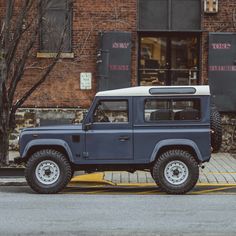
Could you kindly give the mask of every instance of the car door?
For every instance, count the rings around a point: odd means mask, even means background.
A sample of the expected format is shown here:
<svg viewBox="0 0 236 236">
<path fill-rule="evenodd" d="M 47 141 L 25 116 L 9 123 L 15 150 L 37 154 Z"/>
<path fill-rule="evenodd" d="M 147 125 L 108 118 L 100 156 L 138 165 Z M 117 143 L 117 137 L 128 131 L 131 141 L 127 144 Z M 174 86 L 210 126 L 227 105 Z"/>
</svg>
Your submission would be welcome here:
<svg viewBox="0 0 236 236">
<path fill-rule="evenodd" d="M 131 107 L 131 103 L 132 99 L 116 98 L 102 98 L 97 100 L 95 108 L 91 112 L 92 120 L 92 124 L 90 129 L 86 131 L 86 152 L 87 158 L 92 160 L 96 159 L 103 160 L 124 160 L 133 159 L 133 134 L 131 121 L 132 121 Z"/>
</svg>

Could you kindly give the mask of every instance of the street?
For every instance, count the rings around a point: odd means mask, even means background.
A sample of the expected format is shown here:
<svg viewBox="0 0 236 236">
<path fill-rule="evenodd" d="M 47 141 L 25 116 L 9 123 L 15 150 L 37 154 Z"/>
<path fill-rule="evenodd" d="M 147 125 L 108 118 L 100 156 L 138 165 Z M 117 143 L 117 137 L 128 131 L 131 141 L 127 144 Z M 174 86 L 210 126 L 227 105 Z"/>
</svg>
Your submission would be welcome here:
<svg viewBox="0 0 236 236">
<path fill-rule="evenodd" d="M 148 194 L 148 190 L 144 190 L 142 194 L 135 192 L 128 192 L 125 194 L 121 191 L 109 192 L 93 189 L 87 189 L 83 190 L 79 189 L 73 191 L 69 188 L 57 195 L 41 195 L 33 193 L 29 187 L 0 187 L 0 235 L 90 235 L 164 235 L 235 235 L 236 231 L 236 199 L 232 192 L 219 193 L 217 192 L 205 195 L 200 194 L 196 195 L 190 193 L 189 195 L 174 196 L 156 193 Z M 96 194 L 100 192 L 104 194 Z"/>
</svg>

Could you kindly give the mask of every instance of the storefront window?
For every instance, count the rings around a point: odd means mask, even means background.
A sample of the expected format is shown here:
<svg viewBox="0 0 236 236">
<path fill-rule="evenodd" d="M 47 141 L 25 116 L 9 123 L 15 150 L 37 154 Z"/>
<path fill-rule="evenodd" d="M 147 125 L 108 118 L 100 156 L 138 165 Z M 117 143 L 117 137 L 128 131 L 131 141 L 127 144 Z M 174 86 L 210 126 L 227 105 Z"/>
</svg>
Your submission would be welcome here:
<svg viewBox="0 0 236 236">
<path fill-rule="evenodd" d="M 199 41 L 197 36 L 172 36 L 168 36 L 153 37 L 145 36 L 140 38 L 140 54 L 139 71 L 140 85 L 192 85 L 197 84 L 198 80 L 199 60 L 198 50 L 199 51 L 198 41 Z"/>
</svg>

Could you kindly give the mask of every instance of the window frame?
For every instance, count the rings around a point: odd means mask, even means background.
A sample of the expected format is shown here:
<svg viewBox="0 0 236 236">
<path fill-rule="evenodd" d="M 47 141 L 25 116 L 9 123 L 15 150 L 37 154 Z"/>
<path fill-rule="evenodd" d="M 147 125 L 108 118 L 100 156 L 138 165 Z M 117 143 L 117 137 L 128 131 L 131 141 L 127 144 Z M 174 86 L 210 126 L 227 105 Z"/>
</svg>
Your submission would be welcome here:
<svg viewBox="0 0 236 236">
<path fill-rule="evenodd" d="M 164 19 L 166 23 L 166 27 L 165 28 L 159 27 L 161 28 L 149 27 L 145 26 L 147 27 L 142 26 L 141 14 L 142 10 L 141 9 L 141 5 L 142 1 L 146 4 L 145 0 L 139 0 L 138 0 L 137 4 L 138 6 L 138 10 L 137 19 L 138 17 L 137 26 L 138 32 L 147 32 L 151 31 L 158 32 L 174 32 L 178 31 L 183 32 L 202 32 L 203 30 L 202 31 L 203 13 L 202 15 L 203 7 L 203 1 L 197 0 L 195 2 L 200 1 L 199 4 L 199 10 L 198 23 L 198 27 L 194 27 L 184 29 L 180 28 L 173 28 L 173 24 L 172 24 L 174 21 L 175 20 L 173 16 L 173 6 L 172 1 L 174 0 L 161 0 L 164 1 L 167 3 L 167 8 L 161 10 L 166 11 L 166 18 Z M 151 1 L 153 0 L 148 0 Z"/>
<path fill-rule="evenodd" d="M 96 103 L 95 107 L 92 112 L 92 124 L 97 125 L 103 124 L 118 125 L 126 124 L 126 125 L 130 123 L 130 117 L 129 100 L 127 99 L 99 99 Z M 98 107 L 100 102 L 126 102 L 127 106 L 127 115 L 128 121 L 126 122 L 95 122 L 94 120 L 94 116 L 95 112 Z"/>
<path fill-rule="evenodd" d="M 167 42 L 166 55 L 167 64 L 168 63 L 170 68 L 165 70 L 167 74 L 167 77 L 164 85 L 162 86 L 173 86 L 171 82 L 172 82 L 170 73 L 173 71 L 171 67 L 171 46 L 170 44 L 173 38 L 175 38 L 181 36 L 182 38 L 187 37 L 195 37 L 197 40 L 197 53 L 198 51 L 197 58 L 197 66 L 198 64 L 197 73 L 197 79 L 196 84 L 198 85 L 201 83 L 202 79 L 202 63 L 201 58 L 202 54 L 201 47 L 202 44 L 201 35 L 199 32 L 154 32 L 148 31 L 150 32 L 139 32 L 138 35 L 138 54 L 137 73 L 138 77 L 137 81 L 139 86 L 140 86 L 142 81 L 142 77 L 141 73 L 142 73 L 141 67 L 142 69 L 141 62 L 141 54 L 142 38 L 148 37 L 159 38 L 166 38 Z M 185 84 L 188 85 L 190 84 Z"/>
<path fill-rule="evenodd" d="M 47 7 L 49 8 L 45 10 L 45 13 L 52 11 L 59 11 L 68 12 L 68 38 L 69 36 L 68 45 L 69 50 L 62 50 L 61 52 L 61 56 L 59 57 L 66 58 L 73 58 L 74 56 L 72 52 L 73 50 L 72 45 L 73 45 L 72 41 L 73 39 L 72 35 L 73 23 L 73 3 L 69 4 L 69 0 L 65 0 L 66 2 L 66 8 L 54 7 Z M 57 56 L 58 50 L 49 50 L 43 49 L 43 23 L 41 22 L 39 29 L 39 46 L 38 50 L 37 57 L 44 58 L 52 58 Z M 41 12 L 40 13 L 44 18 L 46 14 L 42 14 L 43 9 L 40 9 Z"/>
</svg>

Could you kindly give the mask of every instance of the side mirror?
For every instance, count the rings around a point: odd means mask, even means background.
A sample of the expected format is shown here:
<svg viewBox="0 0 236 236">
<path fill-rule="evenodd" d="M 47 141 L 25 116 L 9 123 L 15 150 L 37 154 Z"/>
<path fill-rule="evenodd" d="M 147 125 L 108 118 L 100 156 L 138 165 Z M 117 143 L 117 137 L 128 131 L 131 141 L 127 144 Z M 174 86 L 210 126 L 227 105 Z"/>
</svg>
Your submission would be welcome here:
<svg viewBox="0 0 236 236">
<path fill-rule="evenodd" d="M 84 128 L 85 126 L 85 131 L 93 129 L 92 128 L 92 123 L 89 123 L 85 124 Z"/>
</svg>

